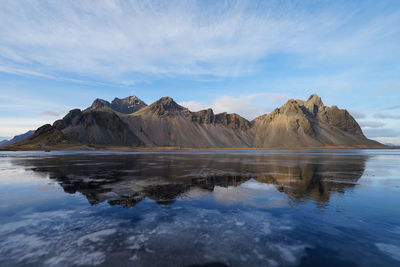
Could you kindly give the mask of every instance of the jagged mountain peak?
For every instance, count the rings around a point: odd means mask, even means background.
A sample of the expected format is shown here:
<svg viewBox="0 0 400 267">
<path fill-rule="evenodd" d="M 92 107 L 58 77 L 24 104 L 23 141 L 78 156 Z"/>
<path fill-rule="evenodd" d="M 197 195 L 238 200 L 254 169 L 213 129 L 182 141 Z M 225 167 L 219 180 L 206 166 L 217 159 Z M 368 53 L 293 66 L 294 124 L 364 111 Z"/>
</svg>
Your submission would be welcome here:
<svg viewBox="0 0 400 267">
<path fill-rule="evenodd" d="M 164 97 L 162 97 L 158 100 L 155 102 L 154 103 L 154 104 L 165 105 L 176 105 L 178 104 L 174 101 L 172 97 L 168 96 Z"/>
<path fill-rule="evenodd" d="M 314 116 L 316 116 L 317 113 L 324 110 L 326 108 L 321 99 L 318 95 L 314 94 L 312 94 L 304 104 L 305 107 L 307 108 L 308 112 Z"/>
<path fill-rule="evenodd" d="M 191 120 L 200 124 L 220 124 L 228 127 L 234 129 L 240 129 L 245 130 L 251 128 L 251 123 L 244 118 L 239 115 L 234 113 L 230 114 L 226 112 L 215 114 L 211 108 L 207 109 L 194 112 L 188 112 L 187 115 Z"/>
<path fill-rule="evenodd" d="M 133 113 L 146 106 L 147 106 L 147 104 L 135 96 L 129 96 L 122 99 L 116 98 L 111 102 L 111 108 L 116 111 L 121 112 L 119 113 L 129 114 Z"/>
<path fill-rule="evenodd" d="M 93 103 L 90 108 L 91 109 L 96 109 L 109 108 L 115 111 L 125 114 L 129 114 L 133 113 L 146 106 L 148 105 L 135 96 L 129 96 L 127 97 L 122 99 L 118 98 L 114 98 L 114 99 L 111 103 L 105 100 L 97 98 Z"/>
<path fill-rule="evenodd" d="M 278 109 L 279 111 L 279 113 L 293 113 L 301 112 L 301 106 L 303 105 L 303 101 L 299 100 L 290 99 L 282 106 Z"/>
<path fill-rule="evenodd" d="M 298 99 L 289 99 L 285 104 L 278 108 L 274 109 L 271 113 L 262 115 L 254 119 L 253 121 L 266 120 L 266 119 L 270 121 L 280 114 L 284 114 L 288 116 L 297 116 L 304 117 L 304 119 L 310 119 L 315 118 L 321 114 L 328 110 L 338 109 L 337 106 L 328 107 L 324 105 L 322 99 L 316 94 L 312 94 L 306 101 Z"/>
<path fill-rule="evenodd" d="M 293 113 L 298 114 L 305 116 L 309 116 L 310 114 L 313 118 L 314 117 L 316 116 L 318 112 L 325 111 L 326 107 L 323 103 L 322 99 L 316 94 L 312 94 L 307 100 L 307 101 L 291 99 L 289 100 L 283 105 L 279 108 L 267 115 L 272 116 L 281 113 L 289 114 Z"/>
<path fill-rule="evenodd" d="M 171 97 L 167 96 L 168 97 L 163 97 L 158 100 L 149 106 L 149 109 L 156 114 L 160 116 L 169 115 L 175 115 L 181 111 L 186 110 L 188 110 L 187 109 L 181 106 L 174 101 Z"/>
<path fill-rule="evenodd" d="M 143 103 L 144 105 L 144 102 L 136 96 L 129 96 L 121 99 L 116 97 L 111 103 L 127 103 L 133 105 L 135 104 L 139 104 Z"/>
<path fill-rule="evenodd" d="M 316 105 L 320 107 L 323 107 L 324 105 L 322 99 L 316 94 L 312 94 L 308 99 L 306 102 L 307 103 Z"/>
<path fill-rule="evenodd" d="M 191 112 L 192 115 L 198 115 L 202 117 L 207 116 L 214 116 L 214 112 L 213 109 L 209 108 L 208 109 L 198 110 L 200 111 Z"/>
<path fill-rule="evenodd" d="M 90 107 L 90 108 L 95 109 L 103 108 L 106 107 L 110 107 L 111 104 L 107 101 L 99 98 L 96 98 Z"/>
</svg>

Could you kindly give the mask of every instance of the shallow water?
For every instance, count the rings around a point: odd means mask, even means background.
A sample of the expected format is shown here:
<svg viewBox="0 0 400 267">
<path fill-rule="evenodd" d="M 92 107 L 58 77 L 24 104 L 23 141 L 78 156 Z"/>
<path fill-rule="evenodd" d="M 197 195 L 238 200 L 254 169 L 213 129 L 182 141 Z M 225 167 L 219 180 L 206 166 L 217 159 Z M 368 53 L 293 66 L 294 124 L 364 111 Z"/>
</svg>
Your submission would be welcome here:
<svg viewBox="0 0 400 267">
<path fill-rule="evenodd" d="M 219 266 L 400 266 L 400 150 L 257 150 L 243 151 L 96 152 L 0 152 L 0 266 L 186 266 L 208 264 Z"/>
</svg>

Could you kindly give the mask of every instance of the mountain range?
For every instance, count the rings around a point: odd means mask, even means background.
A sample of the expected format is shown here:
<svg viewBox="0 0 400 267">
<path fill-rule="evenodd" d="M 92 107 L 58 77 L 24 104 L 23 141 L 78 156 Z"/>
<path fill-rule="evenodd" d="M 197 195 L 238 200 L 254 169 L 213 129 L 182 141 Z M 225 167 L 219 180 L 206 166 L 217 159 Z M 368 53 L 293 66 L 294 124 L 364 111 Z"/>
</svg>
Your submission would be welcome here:
<svg viewBox="0 0 400 267">
<path fill-rule="evenodd" d="M 178 104 L 170 97 L 163 97 L 149 106 L 134 95 L 123 99 L 115 98 L 111 103 L 101 99 L 96 99 L 91 106 L 84 110 L 76 109 L 71 110 L 63 119 L 55 121 L 52 125 L 46 124 L 36 130 L 33 135 L 21 141 L 6 147 L 6 149 L 38 150 L 61 149 L 148 148 L 264 148 L 283 147 L 287 148 L 320 147 L 336 147 L 377 148 L 385 146 L 376 141 L 371 140 L 365 137 L 359 125 L 347 110 L 340 109 L 336 106 L 329 107 L 324 105 L 320 97 L 314 94 L 309 97 L 307 101 L 290 99 L 287 103 L 268 114 L 261 115 L 253 120 L 249 121 L 237 114 L 222 113 L 216 114 L 210 109 L 194 112 Z"/>
</svg>

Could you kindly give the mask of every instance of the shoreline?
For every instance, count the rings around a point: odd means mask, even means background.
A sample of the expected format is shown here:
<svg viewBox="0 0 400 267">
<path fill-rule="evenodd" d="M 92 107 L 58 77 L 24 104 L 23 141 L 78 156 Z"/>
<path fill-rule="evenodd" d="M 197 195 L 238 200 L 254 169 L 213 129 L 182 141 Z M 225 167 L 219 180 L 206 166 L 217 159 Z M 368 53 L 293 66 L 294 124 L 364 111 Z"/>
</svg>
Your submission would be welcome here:
<svg viewBox="0 0 400 267">
<path fill-rule="evenodd" d="M 371 147 L 355 146 L 334 146 L 312 147 L 225 147 L 217 148 L 219 147 L 209 148 L 195 148 L 173 147 L 140 147 L 118 146 L 69 146 L 71 147 L 35 148 L 20 148 L 16 147 L 6 148 L 0 148 L 0 152 L 3 151 L 17 152 L 18 151 L 43 151 L 47 152 L 54 151 L 173 151 L 171 150 L 180 151 L 194 151 L 198 150 L 205 151 L 213 151 L 246 150 L 311 150 L 327 150 L 331 149 L 348 150 L 354 149 L 367 150 L 371 149 L 375 150 L 382 149 L 400 149 L 400 146 Z"/>
</svg>

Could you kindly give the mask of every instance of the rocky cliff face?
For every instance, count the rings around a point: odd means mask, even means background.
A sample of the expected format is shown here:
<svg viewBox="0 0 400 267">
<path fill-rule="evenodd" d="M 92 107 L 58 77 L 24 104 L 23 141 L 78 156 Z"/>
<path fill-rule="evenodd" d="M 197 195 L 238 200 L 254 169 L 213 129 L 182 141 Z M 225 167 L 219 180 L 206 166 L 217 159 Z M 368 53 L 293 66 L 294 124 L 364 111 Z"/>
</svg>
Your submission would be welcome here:
<svg viewBox="0 0 400 267">
<path fill-rule="evenodd" d="M 215 115 L 211 109 L 197 112 L 192 112 L 176 103 L 171 97 L 164 97 L 154 103 L 132 114 L 123 117 L 124 121 L 128 123 L 135 133 L 147 146 L 154 147 L 166 147 L 170 146 L 181 147 L 201 148 L 224 147 L 249 147 L 251 144 L 251 136 L 244 129 L 251 124 L 248 121 L 236 114 L 219 114 Z"/>
<path fill-rule="evenodd" d="M 129 128 L 127 124 L 123 122 L 117 114 L 113 112 L 99 110 L 83 111 L 76 109 L 71 111 L 61 120 L 56 121 L 52 126 L 63 133 L 65 139 L 86 144 L 96 144 L 109 145 L 107 144 L 120 145 L 137 146 L 140 142 L 136 136 Z"/>
<path fill-rule="evenodd" d="M 117 112 L 125 114 L 130 114 L 135 112 L 148 105 L 135 96 L 130 96 L 122 99 L 116 98 L 110 103 L 108 101 L 101 99 L 96 99 L 93 103 L 89 109 L 93 110 L 104 109 L 110 109 Z"/>
<path fill-rule="evenodd" d="M 63 144 L 83 144 L 90 145 L 168 147 L 203 148 L 234 147 L 314 147 L 335 146 L 358 147 L 382 147 L 380 143 L 368 139 L 364 136 L 360 127 L 351 115 L 346 110 L 342 110 L 335 106 L 327 107 L 317 95 L 312 95 L 307 101 L 290 99 L 286 104 L 270 113 L 258 117 L 251 122 L 236 114 L 221 113 L 215 115 L 212 109 L 193 112 L 179 105 L 171 97 L 164 97 L 148 106 L 137 97 L 117 98 L 110 103 L 104 100 L 96 99 L 90 107 L 83 111 L 76 109 L 71 111 L 61 120 L 57 121 L 52 125 L 47 125 L 38 129 L 35 134 L 17 145 L 43 148 Z"/>
<path fill-rule="evenodd" d="M 242 117 L 237 114 L 229 114 L 225 112 L 224 113 L 214 114 L 212 109 L 206 109 L 208 110 L 203 110 L 196 112 L 191 112 L 187 115 L 192 121 L 201 124 L 212 124 L 216 125 L 217 124 L 225 126 L 232 129 L 236 129 L 247 130 L 251 127 L 251 123 Z"/>
<path fill-rule="evenodd" d="M 189 111 L 185 108 L 179 105 L 170 97 L 162 97 L 162 98 L 152 104 L 148 107 L 148 112 L 151 112 L 156 115 L 160 117 L 177 116 L 184 113 L 188 113 Z"/>
<path fill-rule="evenodd" d="M 266 146 L 271 147 L 277 146 L 281 147 L 338 146 L 369 146 L 373 147 L 379 145 L 379 143 L 368 139 L 364 136 L 360 127 L 353 117 L 345 110 L 338 109 L 336 106 L 330 107 L 325 106 L 320 98 L 316 95 L 312 95 L 307 101 L 297 100 L 289 100 L 286 104 L 270 113 L 256 118 L 253 122 L 254 145 L 257 147 L 262 147 Z"/>
<path fill-rule="evenodd" d="M 122 99 L 116 98 L 111 102 L 111 108 L 116 111 L 122 113 L 126 114 L 130 114 L 135 112 L 148 105 L 135 96 L 131 96 Z"/>
</svg>

